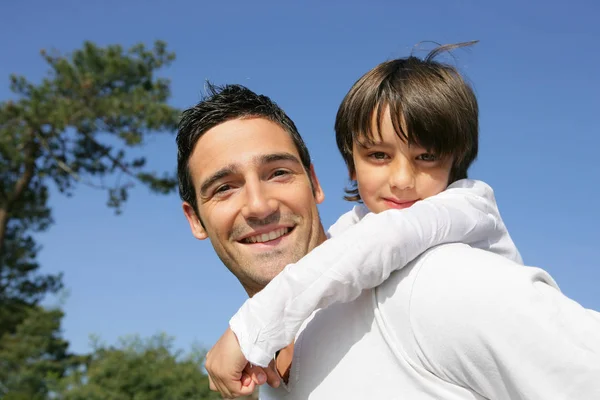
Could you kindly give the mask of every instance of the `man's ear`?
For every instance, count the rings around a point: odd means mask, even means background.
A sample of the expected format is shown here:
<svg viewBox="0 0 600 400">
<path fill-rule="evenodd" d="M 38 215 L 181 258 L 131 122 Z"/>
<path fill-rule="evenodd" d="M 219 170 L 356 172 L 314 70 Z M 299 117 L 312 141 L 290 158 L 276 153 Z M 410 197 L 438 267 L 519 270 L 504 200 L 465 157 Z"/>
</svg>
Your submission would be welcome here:
<svg viewBox="0 0 600 400">
<path fill-rule="evenodd" d="M 193 207 L 187 202 L 184 202 L 182 206 L 183 207 L 183 211 L 188 222 L 190 226 L 193 236 L 200 240 L 207 239 L 208 235 Z"/>
<path fill-rule="evenodd" d="M 310 166 L 310 178 L 312 183 L 313 191 L 316 203 L 320 204 L 324 201 L 325 197 L 324 191 L 322 189 L 319 182 L 315 172 L 314 166 L 312 163 Z"/>
</svg>

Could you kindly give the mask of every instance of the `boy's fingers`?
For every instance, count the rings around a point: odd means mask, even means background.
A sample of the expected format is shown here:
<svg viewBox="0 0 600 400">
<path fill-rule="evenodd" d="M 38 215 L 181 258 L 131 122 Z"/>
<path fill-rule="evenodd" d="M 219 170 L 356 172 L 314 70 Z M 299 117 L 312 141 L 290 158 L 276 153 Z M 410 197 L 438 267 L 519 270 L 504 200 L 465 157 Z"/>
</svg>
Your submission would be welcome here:
<svg viewBox="0 0 600 400">
<path fill-rule="evenodd" d="M 243 374 L 248 374 L 256 385 L 261 385 L 266 383 L 275 388 L 279 387 L 280 383 L 280 378 L 274 368 L 274 363 L 271 363 L 268 368 L 264 368 L 256 366 L 251 366 L 248 364 L 245 369 Z"/>
<path fill-rule="evenodd" d="M 230 391 L 225 388 L 221 385 L 216 383 L 212 380 L 210 380 L 210 383 L 209 388 L 214 391 L 219 392 L 222 397 L 225 398 L 229 398 L 232 396 L 231 395 Z"/>
<path fill-rule="evenodd" d="M 241 383 L 242 381 L 242 386 L 249 386 L 253 381 L 251 376 L 245 371 L 242 374 Z"/>
<path fill-rule="evenodd" d="M 267 378 L 267 382 L 271 387 L 276 388 L 280 386 L 281 380 L 275 368 L 275 363 L 271 362 L 268 367 L 264 369 L 265 374 L 266 372 Z"/>
<path fill-rule="evenodd" d="M 246 396 L 250 395 L 254 392 L 256 385 L 252 379 L 250 379 L 249 382 L 250 383 L 247 387 L 242 385 L 239 390 L 235 393 L 234 393 L 236 397 L 242 396 Z"/>
<path fill-rule="evenodd" d="M 246 373 L 250 376 L 255 384 L 260 385 L 264 384 L 267 380 L 267 376 L 261 367 L 256 366 L 252 366 L 249 364 L 245 367 L 244 372 Z"/>
<path fill-rule="evenodd" d="M 243 396 L 249 396 L 254 392 L 256 385 L 250 376 L 246 374 L 243 374 L 240 381 L 230 382 L 231 387 L 224 387 L 224 390 L 220 391 L 221 395 L 227 398 L 235 398 Z"/>
</svg>

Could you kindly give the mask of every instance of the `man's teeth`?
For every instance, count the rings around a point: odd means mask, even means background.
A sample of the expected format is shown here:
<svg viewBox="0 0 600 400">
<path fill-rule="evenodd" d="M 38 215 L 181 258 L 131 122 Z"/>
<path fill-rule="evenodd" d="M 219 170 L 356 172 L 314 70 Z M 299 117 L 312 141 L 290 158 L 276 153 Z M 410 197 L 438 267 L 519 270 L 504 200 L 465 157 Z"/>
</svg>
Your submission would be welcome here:
<svg viewBox="0 0 600 400">
<path fill-rule="evenodd" d="M 245 239 L 246 242 L 251 243 L 260 243 L 265 242 L 276 239 L 284 235 L 289 232 L 290 228 L 280 228 L 270 232 L 249 237 Z"/>
</svg>

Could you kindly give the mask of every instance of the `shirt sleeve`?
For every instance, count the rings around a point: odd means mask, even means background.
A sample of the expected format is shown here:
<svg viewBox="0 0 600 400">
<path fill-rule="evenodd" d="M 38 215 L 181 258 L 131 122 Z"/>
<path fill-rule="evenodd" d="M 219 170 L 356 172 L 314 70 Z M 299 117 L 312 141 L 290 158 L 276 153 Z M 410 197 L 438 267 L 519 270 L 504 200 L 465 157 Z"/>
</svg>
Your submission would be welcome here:
<svg viewBox="0 0 600 400">
<path fill-rule="evenodd" d="M 488 253 L 472 250 L 454 252 L 450 250 L 432 253 L 421 268 L 411 290 L 409 320 L 399 319 L 394 331 L 400 336 L 409 332 L 412 337 L 404 337 L 400 342 L 413 353 L 408 355 L 437 377 L 475 391 L 485 398 L 500 400 L 518 399 L 539 400 L 577 400 L 600 399 L 600 313 L 585 308 L 562 294 L 550 276 L 539 268 L 519 266 Z M 387 319 L 392 322 L 402 305 L 384 305 Z"/>
<path fill-rule="evenodd" d="M 276 351 L 292 342 L 304 320 L 316 310 L 338 302 L 349 302 L 356 298 L 363 290 L 377 286 L 386 280 L 392 272 L 401 268 L 429 248 L 442 243 L 461 242 L 500 254 L 521 263 L 520 256 L 501 219 L 491 187 L 481 181 L 463 180 L 452 185 L 442 193 L 419 202 L 404 210 L 388 210 L 378 214 L 369 213 L 357 223 L 335 235 L 294 264 L 290 264 L 261 291 L 245 302 L 230 321 L 230 326 L 237 337 L 244 355 L 252 364 L 267 366 Z M 346 215 L 342 217 L 344 225 L 352 220 Z"/>
</svg>

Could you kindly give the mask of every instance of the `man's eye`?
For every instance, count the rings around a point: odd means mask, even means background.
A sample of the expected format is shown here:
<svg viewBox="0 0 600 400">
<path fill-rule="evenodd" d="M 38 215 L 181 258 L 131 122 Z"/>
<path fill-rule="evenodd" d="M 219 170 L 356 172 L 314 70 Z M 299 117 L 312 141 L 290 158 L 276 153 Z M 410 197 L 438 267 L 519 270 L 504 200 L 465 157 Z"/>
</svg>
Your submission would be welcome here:
<svg viewBox="0 0 600 400">
<path fill-rule="evenodd" d="M 220 186 L 214 191 L 214 194 L 221 194 L 231 189 L 231 186 L 227 184 L 224 184 Z"/>
<path fill-rule="evenodd" d="M 273 172 L 272 175 L 273 178 L 278 177 L 284 176 L 289 174 L 289 171 L 285 170 L 277 170 Z"/>
<path fill-rule="evenodd" d="M 417 160 L 425 161 L 430 162 L 437 161 L 438 159 L 439 158 L 435 155 L 431 153 L 424 153 L 417 156 Z"/>
<path fill-rule="evenodd" d="M 387 158 L 387 154 L 386 154 L 382 152 L 373 152 L 369 154 L 369 157 L 378 160 L 383 160 Z"/>
</svg>

